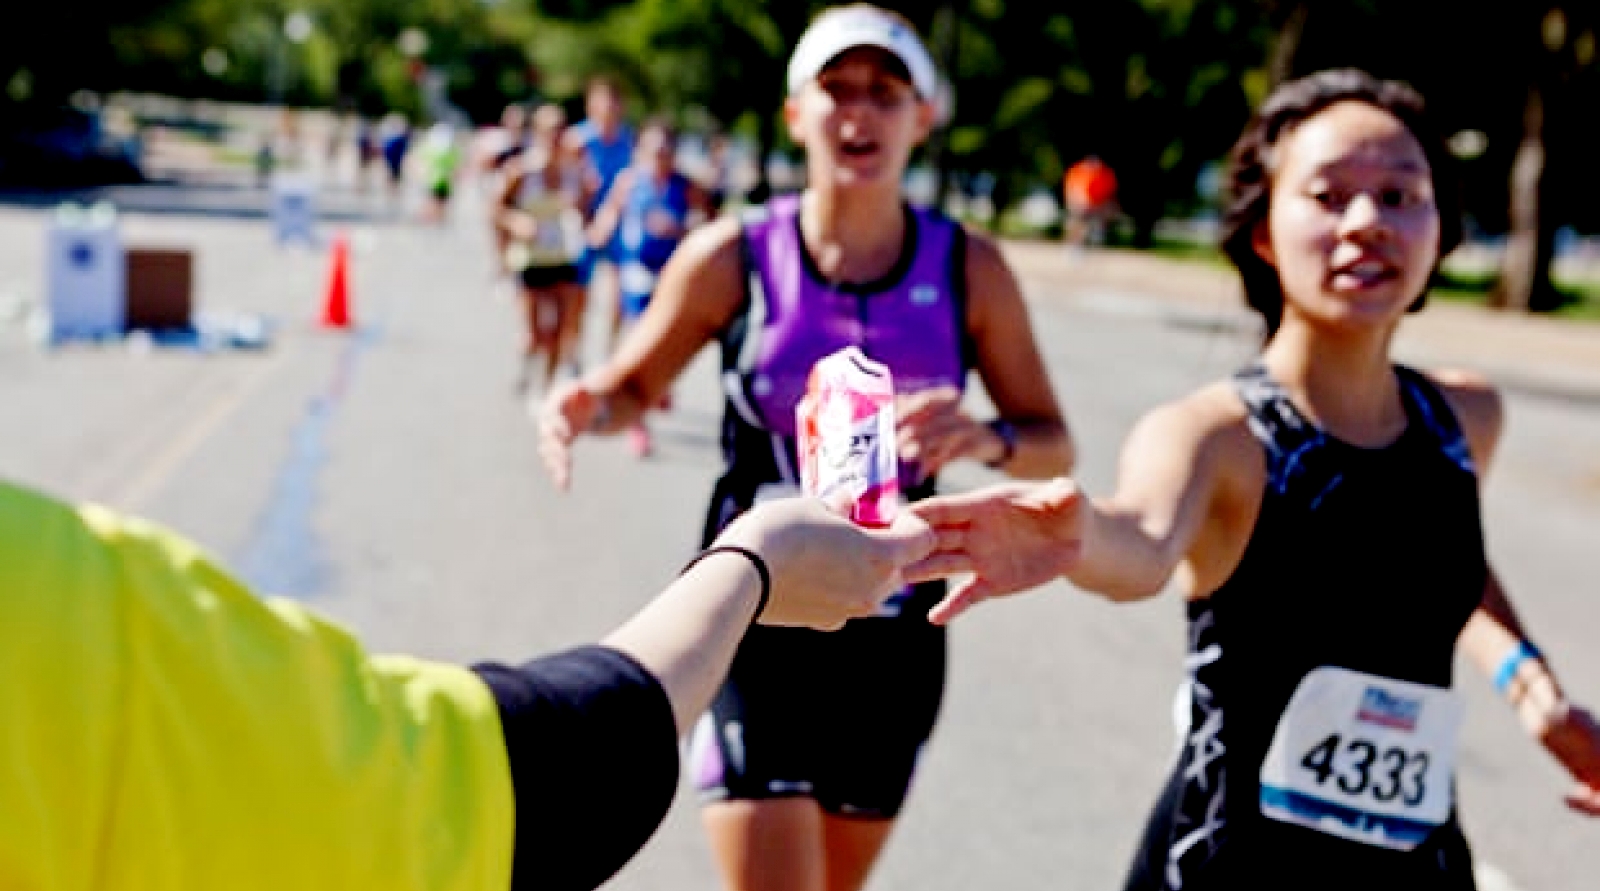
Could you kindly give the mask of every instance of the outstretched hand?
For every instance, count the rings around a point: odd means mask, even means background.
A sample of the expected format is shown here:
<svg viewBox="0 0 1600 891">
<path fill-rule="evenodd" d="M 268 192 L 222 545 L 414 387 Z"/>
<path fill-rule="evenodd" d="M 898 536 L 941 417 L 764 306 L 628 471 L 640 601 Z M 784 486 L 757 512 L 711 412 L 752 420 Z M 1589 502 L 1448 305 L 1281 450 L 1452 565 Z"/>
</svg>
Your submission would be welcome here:
<svg viewBox="0 0 1600 891">
<path fill-rule="evenodd" d="M 538 416 L 540 454 L 547 471 L 559 490 L 566 491 L 570 485 L 572 461 L 572 445 L 576 438 L 591 427 L 601 408 L 601 399 L 581 381 L 570 381 L 554 389 L 542 403 Z"/>
<path fill-rule="evenodd" d="M 934 553 L 905 569 L 907 579 L 913 582 L 970 573 L 973 577 L 958 585 L 928 614 L 931 622 L 943 625 L 978 602 L 1031 589 L 1057 578 L 1075 565 L 1081 553 L 1085 506 L 1083 494 L 1073 480 L 1062 478 L 1043 483 L 1009 483 L 961 494 L 930 499 L 910 505 L 908 510 L 932 526 L 938 538 Z"/>
</svg>

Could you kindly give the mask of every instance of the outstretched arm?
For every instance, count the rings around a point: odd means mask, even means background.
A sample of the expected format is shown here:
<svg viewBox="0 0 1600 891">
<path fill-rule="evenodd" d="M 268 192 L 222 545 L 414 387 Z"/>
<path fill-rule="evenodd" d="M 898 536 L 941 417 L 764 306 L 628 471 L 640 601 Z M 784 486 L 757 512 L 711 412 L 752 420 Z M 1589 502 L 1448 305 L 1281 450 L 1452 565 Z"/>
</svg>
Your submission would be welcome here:
<svg viewBox="0 0 1600 891">
<path fill-rule="evenodd" d="M 872 612 L 880 601 L 903 585 L 899 569 L 932 548 L 932 531 L 906 514 L 887 530 L 862 530 L 813 499 L 792 499 L 760 505 L 727 529 L 715 544 L 747 548 L 751 554 L 712 552 L 597 646 L 580 647 L 515 668 L 478 666 L 499 703 L 517 803 L 516 858 L 539 873 L 541 887 L 588 890 L 610 877 L 649 839 L 668 809 L 677 786 L 678 739 L 711 702 L 751 621 L 830 628 Z M 770 598 L 757 617 L 764 582 L 762 568 L 770 578 Z"/>
<path fill-rule="evenodd" d="M 900 569 L 930 552 L 935 538 L 924 522 L 905 514 L 886 530 L 870 530 L 855 526 L 813 498 L 794 498 L 762 505 L 741 517 L 716 539 L 709 554 L 607 639 L 606 644 L 631 655 L 659 679 L 673 705 L 681 734 L 708 707 L 750 622 L 832 629 L 842 626 L 846 620 L 872 614 L 881 600 L 905 586 Z M 770 599 L 759 616 L 755 615 L 764 582 L 756 561 L 738 552 L 716 551 L 719 546 L 741 547 L 753 552 L 770 573 Z"/>
<path fill-rule="evenodd" d="M 649 307 L 610 361 L 583 379 L 555 389 L 544 402 L 539 415 L 541 453 L 548 472 L 559 488 L 565 489 L 570 483 L 573 442 L 585 433 L 610 433 L 624 429 L 662 396 L 692 357 L 726 325 L 743 298 L 738 221 L 713 222 L 688 235 L 662 270 Z"/>
<path fill-rule="evenodd" d="M 1177 571 L 1190 594 L 1208 593 L 1237 560 L 1239 526 L 1253 521 L 1250 492 L 1258 503 L 1264 472 L 1260 451 L 1242 425 L 1242 408 L 1227 389 L 1214 387 L 1152 412 L 1135 427 L 1122 452 L 1117 492 L 1109 498 L 1090 500 L 1072 480 L 1059 479 L 1042 485 L 1010 484 L 914 504 L 910 509 L 934 526 L 940 540 L 936 553 L 912 570 L 919 578 L 971 573 L 973 578 L 955 588 L 929 617 L 941 624 L 980 600 L 1016 593 L 1063 576 L 1076 585 L 1118 601 L 1142 599 L 1157 594 Z"/>
</svg>

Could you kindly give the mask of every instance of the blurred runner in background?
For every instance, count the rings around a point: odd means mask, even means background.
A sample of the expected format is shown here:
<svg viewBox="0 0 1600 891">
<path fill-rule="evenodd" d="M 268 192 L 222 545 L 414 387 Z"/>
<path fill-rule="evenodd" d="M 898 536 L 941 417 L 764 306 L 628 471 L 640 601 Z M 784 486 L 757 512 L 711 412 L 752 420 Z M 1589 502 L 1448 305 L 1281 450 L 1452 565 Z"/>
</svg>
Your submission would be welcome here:
<svg viewBox="0 0 1600 891">
<path fill-rule="evenodd" d="M 428 132 L 420 149 L 420 158 L 427 191 L 427 200 L 422 217 L 425 222 L 442 225 L 448 221 L 449 206 L 461 160 L 461 150 L 454 127 L 443 121 L 434 124 Z"/>
<path fill-rule="evenodd" d="M 586 299 L 576 263 L 584 250 L 582 162 L 564 143 L 565 115 L 559 105 L 546 104 L 533 113 L 533 136 L 527 150 L 511 162 L 493 207 L 492 222 L 498 241 L 504 244 L 504 266 L 516 276 L 527 325 L 525 347 L 515 389 L 524 394 L 531 384 L 533 365 L 539 355 L 544 355 L 542 382 L 547 387 L 561 368 L 575 362 Z"/>
<path fill-rule="evenodd" d="M 586 223 L 590 222 L 606 200 L 618 175 L 633 162 L 634 133 L 625 120 L 624 98 L 619 81 L 604 75 L 590 79 L 585 94 L 585 119 L 572 127 L 566 137 L 582 158 L 585 166 L 585 189 L 590 201 L 585 209 Z M 591 305 L 604 307 L 608 314 L 615 313 L 620 297 L 620 244 L 614 231 L 609 238 L 597 242 L 591 239 L 579 264 L 581 277 L 589 292 Z"/>
<path fill-rule="evenodd" d="M 611 319 L 609 350 L 614 353 L 621 333 L 641 317 L 655 292 L 658 275 L 691 226 L 704 221 L 710 213 L 704 192 L 676 169 L 677 134 L 668 122 L 654 118 L 641 128 L 632 166 L 620 173 L 588 230 L 590 243 L 616 242 L 620 296 Z M 642 416 L 629 431 L 631 449 L 641 458 L 652 453 L 652 441 Z M 671 404 L 665 396 L 660 408 Z"/>
<path fill-rule="evenodd" d="M 379 145 L 388 175 L 388 195 L 391 213 L 398 211 L 403 197 L 403 187 L 405 171 L 405 162 L 409 151 L 412 132 L 409 120 L 400 112 L 391 112 L 383 118 L 379 133 Z"/>
<path fill-rule="evenodd" d="M 1063 189 L 1067 216 L 1065 237 L 1068 245 L 1076 246 L 1104 244 L 1107 225 L 1117 212 L 1117 179 L 1113 170 L 1096 156 L 1091 155 L 1073 165 L 1064 176 Z"/>
</svg>

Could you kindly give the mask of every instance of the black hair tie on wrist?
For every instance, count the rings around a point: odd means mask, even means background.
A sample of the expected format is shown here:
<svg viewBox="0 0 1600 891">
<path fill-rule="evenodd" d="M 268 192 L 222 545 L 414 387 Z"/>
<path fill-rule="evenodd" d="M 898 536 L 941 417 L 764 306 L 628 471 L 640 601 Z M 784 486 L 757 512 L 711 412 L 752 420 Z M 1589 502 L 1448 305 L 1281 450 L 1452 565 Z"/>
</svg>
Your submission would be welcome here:
<svg viewBox="0 0 1600 891">
<path fill-rule="evenodd" d="M 757 606 L 752 619 L 752 624 L 760 618 L 768 603 L 771 591 L 771 575 L 765 562 L 756 552 L 743 547 L 731 545 L 718 545 L 704 550 L 680 570 L 680 576 L 686 574 L 695 566 L 707 557 L 717 553 L 731 553 L 740 555 L 746 558 L 756 570 L 760 578 L 761 587 Z"/>
</svg>

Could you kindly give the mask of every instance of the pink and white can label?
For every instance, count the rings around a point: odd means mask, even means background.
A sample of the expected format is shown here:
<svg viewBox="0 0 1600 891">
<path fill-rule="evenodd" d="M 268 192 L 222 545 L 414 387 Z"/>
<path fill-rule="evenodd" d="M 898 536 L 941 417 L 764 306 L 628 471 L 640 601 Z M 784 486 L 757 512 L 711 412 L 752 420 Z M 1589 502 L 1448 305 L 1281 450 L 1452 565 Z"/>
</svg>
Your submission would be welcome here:
<svg viewBox="0 0 1600 891">
<path fill-rule="evenodd" d="M 796 408 L 802 488 L 806 494 L 831 499 L 842 491 L 850 497 L 849 519 L 864 526 L 886 526 L 893 522 L 900 500 L 896 446 L 893 378 L 887 366 L 870 360 L 853 345 L 820 360 L 810 372 L 806 393 Z"/>
</svg>

